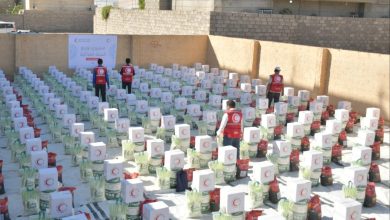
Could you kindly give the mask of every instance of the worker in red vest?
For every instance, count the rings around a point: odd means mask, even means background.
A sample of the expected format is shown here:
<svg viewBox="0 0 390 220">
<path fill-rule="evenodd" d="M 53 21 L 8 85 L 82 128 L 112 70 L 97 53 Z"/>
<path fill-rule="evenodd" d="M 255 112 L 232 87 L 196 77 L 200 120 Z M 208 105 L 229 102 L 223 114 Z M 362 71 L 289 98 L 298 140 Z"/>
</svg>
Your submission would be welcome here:
<svg viewBox="0 0 390 220">
<path fill-rule="evenodd" d="M 126 64 L 122 66 L 120 73 L 122 76 L 122 89 L 126 89 L 126 86 L 128 90 L 128 94 L 132 93 L 131 92 L 133 77 L 135 74 L 134 68 L 133 67 L 131 63 L 131 59 L 130 58 L 126 58 Z"/>
<path fill-rule="evenodd" d="M 107 70 L 107 68 L 103 66 L 103 60 L 99 58 L 98 61 L 98 66 L 94 68 L 93 73 L 93 85 L 95 89 L 95 96 L 99 97 L 99 92 L 102 97 L 102 101 L 105 102 L 106 102 L 106 84 L 109 89 L 109 80 Z"/>
<path fill-rule="evenodd" d="M 240 140 L 242 136 L 243 130 L 243 120 L 242 113 L 240 110 L 234 109 L 236 104 L 233 100 L 229 100 L 227 103 L 227 110 L 223 116 L 222 119 L 220 126 L 217 132 L 217 136 L 222 136 L 223 134 L 223 146 L 232 146 L 237 148 L 237 157 L 239 160 L 239 154 Z"/>
<path fill-rule="evenodd" d="M 276 67 L 274 71 L 274 74 L 270 75 L 269 80 L 267 86 L 267 97 L 269 101 L 268 105 L 269 105 L 270 108 L 273 100 L 275 104 L 276 103 L 279 102 L 280 95 L 283 93 L 284 88 L 283 77 L 280 73 L 281 70 L 280 67 Z"/>
</svg>

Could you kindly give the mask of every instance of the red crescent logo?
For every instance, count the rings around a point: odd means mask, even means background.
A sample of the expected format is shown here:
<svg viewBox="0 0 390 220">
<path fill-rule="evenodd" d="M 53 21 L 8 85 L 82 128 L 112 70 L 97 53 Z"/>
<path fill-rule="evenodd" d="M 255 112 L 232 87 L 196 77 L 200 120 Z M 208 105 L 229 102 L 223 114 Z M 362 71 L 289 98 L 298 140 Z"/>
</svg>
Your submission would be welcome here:
<svg viewBox="0 0 390 220">
<path fill-rule="evenodd" d="M 284 149 L 281 151 L 286 152 L 287 152 L 288 148 L 285 146 L 281 149 Z"/>
<path fill-rule="evenodd" d="M 369 157 L 368 154 L 364 154 L 363 158 L 366 159 L 370 158 Z"/>
<path fill-rule="evenodd" d="M 77 134 L 81 133 L 80 132 L 80 131 L 77 127 L 75 130 L 76 135 Z"/>
<path fill-rule="evenodd" d="M 19 128 L 22 128 L 24 125 L 24 123 L 22 122 L 19 123 Z"/>
<path fill-rule="evenodd" d="M 228 157 L 229 160 L 233 160 L 233 154 L 229 154 Z"/>
<path fill-rule="evenodd" d="M 33 145 L 31 147 L 31 151 L 36 151 L 37 150 L 37 146 Z"/>
<path fill-rule="evenodd" d="M 57 207 L 57 209 L 58 211 L 62 213 L 63 213 L 67 210 L 68 206 L 66 204 L 62 203 Z"/>
<path fill-rule="evenodd" d="M 203 145 L 203 147 L 208 148 L 209 146 L 209 142 L 204 142 Z"/>
<path fill-rule="evenodd" d="M 115 114 L 110 114 L 111 119 L 112 118 L 115 118 Z"/>
<path fill-rule="evenodd" d="M 91 140 L 88 136 L 86 139 L 86 143 L 91 143 Z"/>
<path fill-rule="evenodd" d="M 172 124 L 172 120 L 171 122 L 170 120 L 166 123 L 170 126 L 172 126 L 173 122 Z"/>
<path fill-rule="evenodd" d="M 125 128 L 126 127 L 124 123 L 122 123 L 121 126 L 121 128 Z"/>
<path fill-rule="evenodd" d="M 300 133 L 300 129 L 299 128 L 295 130 L 296 133 Z"/>
<path fill-rule="evenodd" d="M 319 158 L 316 158 L 314 162 L 316 165 L 319 164 Z"/>
<path fill-rule="evenodd" d="M 302 195 L 300 196 L 306 196 L 307 192 L 307 190 L 306 189 L 302 189 L 300 194 Z"/>
<path fill-rule="evenodd" d="M 95 151 L 95 156 L 101 156 L 102 155 L 102 151 L 98 149 L 98 150 Z"/>
<path fill-rule="evenodd" d="M 232 119 L 234 123 L 236 123 L 240 122 L 241 118 L 240 115 L 235 113 L 235 115 L 234 113 Z"/>
<path fill-rule="evenodd" d="M 42 166 L 44 162 L 44 160 L 40 158 L 36 160 L 36 163 L 38 166 Z"/>
<path fill-rule="evenodd" d="M 157 152 L 160 152 L 161 150 L 160 146 L 157 146 L 153 149 Z"/>
<path fill-rule="evenodd" d="M 209 186 L 209 179 L 205 179 L 207 180 L 204 180 L 204 184 L 203 185 L 207 187 Z"/>
<path fill-rule="evenodd" d="M 265 177 L 269 177 L 270 175 L 270 171 L 268 169 L 264 174 Z"/>
<path fill-rule="evenodd" d="M 350 217 L 351 220 L 355 220 L 356 219 L 356 215 L 357 215 L 355 211 L 354 210 Z"/>
<path fill-rule="evenodd" d="M 24 135 L 25 139 L 29 139 L 30 138 L 30 134 L 26 134 Z"/>
<path fill-rule="evenodd" d="M 238 199 L 233 200 L 233 204 L 232 202 L 233 206 L 237 207 L 238 205 L 239 207 L 240 201 L 239 199 Z"/>
<path fill-rule="evenodd" d="M 51 178 L 45 180 L 45 184 L 48 186 L 50 186 L 54 184 L 54 180 Z"/>
<path fill-rule="evenodd" d="M 117 168 L 113 168 L 111 172 L 113 175 L 118 175 L 119 173 L 119 169 Z"/>
<path fill-rule="evenodd" d="M 185 129 L 183 129 L 181 133 L 183 134 L 181 135 L 187 135 L 187 130 Z"/>
<path fill-rule="evenodd" d="M 141 136 L 141 134 L 137 133 L 135 135 L 136 138 L 140 138 Z"/>
<path fill-rule="evenodd" d="M 363 181 L 364 177 L 363 175 L 358 175 L 358 179 L 359 183 L 361 181 Z"/>
<path fill-rule="evenodd" d="M 330 143 L 330 138 L 325 138 L 325 143 L 328 144 Z"/>
<path fill-rule="evenodd" d="M 180 165 L 181 161 L 180 159 L 176 159 L 175 162 L 176 165 Z"/>
</svg>

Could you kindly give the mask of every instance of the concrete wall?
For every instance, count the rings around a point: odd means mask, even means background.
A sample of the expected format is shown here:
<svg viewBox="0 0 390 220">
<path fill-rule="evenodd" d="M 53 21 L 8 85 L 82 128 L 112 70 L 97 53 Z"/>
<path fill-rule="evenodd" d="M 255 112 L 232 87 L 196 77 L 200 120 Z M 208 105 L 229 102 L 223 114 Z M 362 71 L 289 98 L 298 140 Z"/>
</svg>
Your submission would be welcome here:
<svg viewBox="0 0 390 220">
<path fill-rule="evenodd" d="M 170 66 L 173 62 L 182 65 L 192 66 L 196 62 L 206 63 L 206 54 L 208 38 L 207 36 L 133 36 L 133 49 L 132 53 L 133 57 L 133 62 L 140 66 L 147 67 L 148 64 L 155 63 L 166 66 Z"/>
<path fill-rule="evenodd" d="M 210 21 L 210 16 L 208 12 L 202 12 L 190 11 L 192 12 L 180 11 L 154 10 L 137 10 L 115 9 L 111 9 L 110 15 L 107 20 L 103 20 L 101 16 L 101 9 L 97 9 L 94 18 L 94 33 L 101 34 L 111 33 L 114 34 L 139 35 L 194 35 L 192 34 L 206 35 L 209 33 Z"/>
<path fill-rule="evenodd" d="M 15 70 L 15 35 L 7 34 L 0 34 L 0 69 L 2 69 L 9 79 L 11 79 Z"/>
<path fill-rule="evenodd" d="M 243 12 L 257 12 L 258 9 L 271 9 L 273 4 L 271 0 L 239 0 L 241 1 L 233 0 L 177 0 L 172 0 L 172 10 L 186 10 L 190 11 L 194 10 L 205 11 L 210 11 Z"/>
<path fill-rule="evenodd" d="M 93 33 L 93 16 L 94 12 L 90 11 L 83 11 L 85 12 L 77 11 L 49 11 L 27 10 L 21 15 L 14 15 L 0 14 L 0 20 L 5 21 L 11 21 L 16 22 L 17 29 L 25 29 L 30 30 L 36 32 L 66 32 L 89 33 Z"/>
<path fill-rule="evenodd" d="M 15 4 L 15 1 L 13 0 L 0 0 L 0 13 L 5 13 L 9 8 L 11 6 Z"/>
<path fill-rule="evenodd" d="M 277 66 L 281 67 L 281 73 L 284 77 L 285 83 L 288 85 L 292 85 L 298 89 L 306 89 L 313 92 L 313 95 L 320 95 L 319 87 L 323 56 L 323 49 L 318 47 L 313 47 L 283 43 L 260 41 L 260 60 L 259 77 L 265 81 L 267 81 L 270 75 L 274 73 L 274 68 Z"/>
<path fill-rule="evenodd" d="M 390 33 L 389 29 L 390 23 L 389 19 L 374 18 L 319 17 L 307 16 L 281 15 L 261 15 L 253 13 L 212 12 L 190 11 L 167 11 L 145 10 L 134 10 L 112 9 L 108 21 L 101 19 L 100 10 L 97 10 L 94 20 L 94 33 L 103 34 L 158 35 L 162 34 L 173 35 L 191 35 L 196 34 L 205 35 L 209 34 L 214 35 L 281 42 L 324 47 L 381 53 L 390 53 Z"/>
<path fill-rule="evenodd" d="M 341 100 L 350 100 L 352 103 L 352 108 L 357 111 L 365 114 L 365 108 L 370 107 L 379 107 L 381 110 L 381 115 L 385 117 L 389 122 L 390 118 L 390 97 L 389 92 L 390 84 L 390 76 L 389 72 L 390 68 L 389 55 L 376 54 L 370 53 L 364 53 L 352 51 L 330 49 L 331 61 L 329 84 L 328 93 L 331 97 L 332 102 L 336 103 Z"/>
<path fill-rule="evenodd" d="M 209 36 L 207 51 L 207 63 L 212 67 L 217 67 L 239 73 L 248 74 L 255 78 L 257 77 L 258 55 L 258 42 L 254 40 L 241 39 L 237 38 L 229 38 L 217 36 Z"/>
<path fill-rule="evenodd" d="M 92 0 L 26 0 L 25 3 L 25 9 L 28 10 L 42 10 L 61 11 L 86 11 L 93 7 L 94 5 L 94 1 Z"/>
<path fill-rule="evenodd" d="M 171 1 L 173 0 L 145 0 L 145 9 L 163 10 L 171 10 Z"/>
</svg>

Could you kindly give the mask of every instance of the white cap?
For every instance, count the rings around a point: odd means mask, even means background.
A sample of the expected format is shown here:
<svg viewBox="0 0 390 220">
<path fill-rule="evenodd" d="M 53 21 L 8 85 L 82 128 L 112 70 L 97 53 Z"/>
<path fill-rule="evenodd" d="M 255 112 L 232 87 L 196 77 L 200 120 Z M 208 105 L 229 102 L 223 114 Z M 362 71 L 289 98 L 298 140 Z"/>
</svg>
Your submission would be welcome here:
<svg viewBox="0 0 390 220">
<path fill-rule="evenodd" d="M 275 71 L 281 71 L 281 69 L 278 65 L 276 68 L 275 66 Z"/>
</svg>

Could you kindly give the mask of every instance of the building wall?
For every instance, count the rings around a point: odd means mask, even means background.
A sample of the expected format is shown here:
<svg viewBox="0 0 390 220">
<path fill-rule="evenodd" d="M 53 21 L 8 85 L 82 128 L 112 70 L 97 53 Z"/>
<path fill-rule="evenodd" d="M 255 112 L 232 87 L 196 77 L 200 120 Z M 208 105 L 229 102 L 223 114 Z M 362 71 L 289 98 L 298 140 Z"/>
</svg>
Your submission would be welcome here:
<svg viewBox="0 0 390 220">
<path fill-rule="evenodd" d="M 163 10 L 171 10 L 171 1 L 173 0 L 145 0 L 145 9 Z"/>
<path fill-rule="evenodd" d="M 94 6 L 94 0 L 26 0 L 25 3 L 25 9 L 28 10 L 41 10 L 68 11 L 86 11 L 88 10 Z"/>
<path fill-rule="evenodd" d="M 364 17 L 368 17 L 372 18 L 377 17 L 389 18 L 390 14 L 390 5 L 388 0 L 383 0 L 381 1 L 380 1 L 376 4 L 365 4 L 365 6 Z"/>
<path fill-rule="evenodd" d="M 109 33 L 116 34 L 141 35 L 191 35 L 195 34 L 206 35 L 209 33 L 210 21 L 210 16 L 209 12 L 203 12 L 193 11 L 189 12 L 185 11 L 150 10 L 137 10 L 115 9 L 111 9 L 110 15 L 107 20 L 103 20 L 101 16 L 101 9 L 97 9 L 94 18 L 94 33 L 101 34 Z"/>
<path fill-rule="evenodd" d="M 239 0 L 241 1 L 233 0 L 215 0 L 215 11 L 232 12 L 257 12 L 259 8 L 260 9 L 272 9 L 273 5 L 273 0 Z"/>
<path fill-rule="evenodd" d="M 0 13 L 4 13 L 11 7 L 9 6 L 13 6 L 15 3 L 15 1 L 14 0 L 0 0 Z"/>
<path fill-rule="evenodd" d="M 6 75 L 8 79 L 12 79 L 15 71 L 15 35 L 7 34 L 0 34 L 0 69 L 2 69 Z"/>
<path fill-rule="evenodd" d="M 80 11 L 48 11 L 28 10 L 23 13 L 25 14 L 18 15 L 14 15 L 0 14 L 0 20 L 5 21 L 11 21 L 16 22 L 17 29 L 24 29 L 30 30 L 36 32 L 68 32 L 89 33 L 93 32 L 93 13 L 95 12 L 89 11 L 82 12 Z"/>
</svg>

